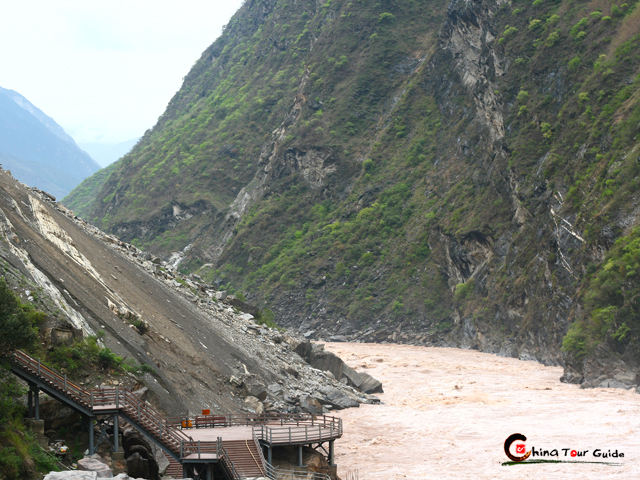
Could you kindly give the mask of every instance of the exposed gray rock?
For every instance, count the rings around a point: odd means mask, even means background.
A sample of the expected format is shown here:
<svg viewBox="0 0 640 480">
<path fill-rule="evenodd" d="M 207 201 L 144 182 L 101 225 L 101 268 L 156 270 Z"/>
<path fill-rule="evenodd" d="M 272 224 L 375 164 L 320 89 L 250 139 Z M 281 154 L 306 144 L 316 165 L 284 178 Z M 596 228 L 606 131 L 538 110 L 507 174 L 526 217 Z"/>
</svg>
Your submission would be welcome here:
<svg viewBox="0 0 640 480">
<path fill-rule="evenodd" d="M 329 341 L 334 342 L 347 342 L 349 341 L 347 337 L 343 335 L 333 335 L 329 337 Z"/>
<path fill-rule="evenodd" d="M 258 414 L 260 414 L 264 413 L 264 406 L 261 401 L 257 398 L 253 396 L 249 396 L 245 398 L 245 406 L 250 409 L 254 412 Z"/>
<path fill-rule="evenodd" d="M 359 407 L 359 403 L 355 400 L 351 398 L 344 392 L 334 387 L 322 387 L 318 390 L 323 396 L 323 402 L 329 404 L 336 409 L 342 409 L 355 407 Z"/>
<path fill-rule="evenodd" d="M 314 415 L 321 415 L 324 411 L 321 403 L 317 399 L 304 395 L 306 396 L 301 396 L 299 401 L 300 407 L 303 410 Z"/>
<path fill-rule="evenodd" d="M 112 470 L 104 463 L 98 460 L 93 458 L 85 457 L 77 462 L 78 466 L 78 470 L 90 472 L 94 472 L 97 474 L 97 478 L 112 478 L 113 474 Z"/>
<path fill-rule="evenodd" d="M 97 472 L 93 471 L 64 471 L 62 472 L 51 472 L 44 477 L 44 480 L 97 480 Z"/>
<path fill-rule="evenodd" d="M 132 392 L 135 395 L 142 401 L 146 401 L 148 394 L 149 389 L 147 387 L 143 387 L 139 389 Z"/>
<path fill-rule="evenodd" d="M 257 383 L 247 383 L 246 386 L 249 393 L 256 398 L 261 401 L 265 400 L 267 396 L 267 391 L 264 385 Z"/>
<path fill-rule="evenodd" d="M 608 387 L 611 388 L 631 388 L 639 385 L 637 369 L 629 365 L 606 345 L 600 344 L 594 350 L 583 362 L 583 370 L 584 378 L 581 384 L 582 388 Z"/>
<path fill-rule="evenodd" d="M 216 300 L 220 300 L 218 301 L 225 300 L 227 297 L 227 292 L 225 291 L 217 291 L 219 292 L 215 292 L 215 296 Z"/>
<path fill-rule="evenodd" d="M 382 383 L 378 380 L 373 377 L 369 374 L 365 372 L 362 372 L 358 374 L 362 380 L 362 383 L 360 387 L 361 391 L 369 394 L 376 393 L 384 393 Z"/>
<path fill-rule="evenodd" d="M 152 454 L 156 462 L 158 469 L 159 476 L 164 476 L 170 464 L 169 461 L 161 448 L 154 444 L 151 444 Z"/>
<path fill-rule="evenodd" d="M 269 392 L 270 392 L 274 395 L 278 396 L 282 395 L 283 391 L 283 389 L 281 385 L 277 384 L 272 384 L 267 387 Z"/>
<path fill-rule="evenodd" d="M 344 370 L 344 362 L 337 356 L 331 352 L 315 350 L 311 352 L 311 357 L 309 362 L 311 366 L 320 370 L 331 372 L 336 379 L 342 378 Z"/>
<path fill-rule="evenodd" d="M 344 364 L 343 369 L 343 378 L 347 379 L 347 384 L 361 391 L 361 386 L 363 382 L 360 374 L 348 366 L 349 365 Z"/>
</svg>

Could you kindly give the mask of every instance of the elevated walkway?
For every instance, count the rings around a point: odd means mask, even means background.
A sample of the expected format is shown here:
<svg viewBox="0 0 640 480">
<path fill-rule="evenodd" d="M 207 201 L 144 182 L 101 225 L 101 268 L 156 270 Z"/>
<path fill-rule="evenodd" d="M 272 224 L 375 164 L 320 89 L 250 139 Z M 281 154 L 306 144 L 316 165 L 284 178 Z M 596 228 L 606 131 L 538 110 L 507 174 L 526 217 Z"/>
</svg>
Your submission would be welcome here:
<svg viewBox="0 0 640 480">
<path fill-rule="evenodd" d="M 128 389 L 112 388 L 85 390 L 24 352 L 16 351 L 7 356 L 13 373 L 29 383 L 29 416 L 39 420 L 38 394 L 40 390 L 84 415 L 89 421 L 90 452 L 94 452 L 94 421 L 97 416 L 112 416 L 114 427 L 114 451 L 118 451 L 119 418 L 125 420 L 163 450 L 170 462 L 169 470 L 173 477 L 191 476 L 201 479 L 223 478 L 233 480 L 249 477 L 265 477 L 276 478 L 271 467 L 272 450 L 274 446 L 292 445 L 298 447 L 299 465 L 302 465 L 302 446 L 307 445 L 317 449 L 322 448 L 327 455 L 330 465 L 334 464 L 333 441 L 343 435 L 341 418 L 305 414 L 219 415 L 186 416 L 175 418 L 166 418 L 146 402 L 142 401 Z M 266 448 L 267 460 L 262 450 Z M 323 445 L 328 442 L 328 451 Z"/>
</svg>

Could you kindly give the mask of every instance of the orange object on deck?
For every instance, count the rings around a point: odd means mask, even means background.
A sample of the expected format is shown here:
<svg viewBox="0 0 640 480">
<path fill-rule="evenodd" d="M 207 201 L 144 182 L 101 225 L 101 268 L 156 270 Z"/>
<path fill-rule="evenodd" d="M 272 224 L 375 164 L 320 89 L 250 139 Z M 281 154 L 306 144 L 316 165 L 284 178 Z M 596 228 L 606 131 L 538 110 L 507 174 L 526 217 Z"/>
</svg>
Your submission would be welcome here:
<svg viewBox="0 0 640 480">
<path fill-rule="evenodd" d="M 182 427 L 185 428 L 192 428 L 193 426 L 193 421 L 189 419 L 187 420 L 182 420 Z"/>
</svg>

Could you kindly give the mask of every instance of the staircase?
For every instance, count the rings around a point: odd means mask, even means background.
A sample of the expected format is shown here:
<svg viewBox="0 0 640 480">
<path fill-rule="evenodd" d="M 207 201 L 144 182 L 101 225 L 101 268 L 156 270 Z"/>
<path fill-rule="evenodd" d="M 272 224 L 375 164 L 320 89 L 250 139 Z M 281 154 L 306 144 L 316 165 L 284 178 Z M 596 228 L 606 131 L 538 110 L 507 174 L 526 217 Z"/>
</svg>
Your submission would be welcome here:
<svg viewBox="0 0 640 480">
<path fill-rule="evenodd" d="M 169 460 L 169 465 L 166 471 L 165 476 L 170 476 L 176 479 L 183 479 L 183 472 L 182 465 L 170 456 L 165 454 L 165 457 Z"/>
<path fill-rule="evenodd" d="M 223 440 L 223 445 L 227 453 L 228 457 L 239 474 L 243 477 L 263 477 L 265 473 L 261 459 L 261 452 L 258 448 L 255 441 L 251 440 Z"/>
</svg>

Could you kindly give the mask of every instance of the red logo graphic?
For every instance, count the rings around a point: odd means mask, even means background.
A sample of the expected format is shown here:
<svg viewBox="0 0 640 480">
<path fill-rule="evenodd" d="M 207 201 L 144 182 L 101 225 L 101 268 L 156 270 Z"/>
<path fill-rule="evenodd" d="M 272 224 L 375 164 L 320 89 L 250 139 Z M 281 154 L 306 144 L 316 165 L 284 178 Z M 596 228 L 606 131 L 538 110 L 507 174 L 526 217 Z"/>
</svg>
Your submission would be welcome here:
<svg viewBox="0 0 640 480">
<path fill-rule="evenodd" d="M 510 449 L 511 445 L 517 441 L 526 442 L 526 437 L 520 433 L 516 433 L 509 436 L 505 441 L 504 445 L 504 449 L 505 453 L 509 459 L 515 462 L 520 462 L 525 460 L 531 455 L 531 451 L 526 452 L 526 448 L 524 444 L 516 444 L 515 447 L 516 453 L 518 456 L 511 454 Z"/>
</svg>

